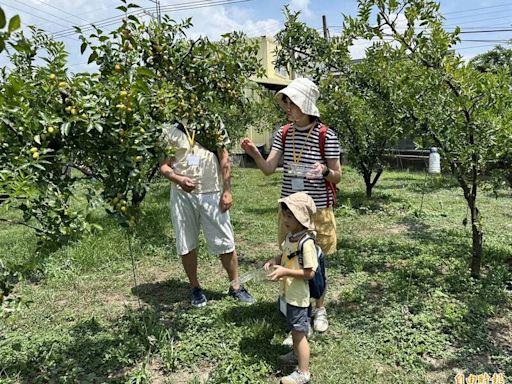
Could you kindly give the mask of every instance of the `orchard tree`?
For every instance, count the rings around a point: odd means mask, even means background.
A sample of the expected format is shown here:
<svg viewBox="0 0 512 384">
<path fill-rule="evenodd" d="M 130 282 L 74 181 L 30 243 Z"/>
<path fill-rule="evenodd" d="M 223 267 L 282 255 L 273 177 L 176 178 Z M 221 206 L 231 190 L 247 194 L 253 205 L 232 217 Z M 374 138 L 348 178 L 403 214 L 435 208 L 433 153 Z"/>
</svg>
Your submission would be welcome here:
<svg viewBox="0 0 512 384">
<path fill-rule="evenodd" d="M 439 4 L 429 0 L 359 0 L 359 14 L 357 18 L 346 18 L 344 32 L 347 36 L 368 39 L 378 39 L 397 60 L 402 60 L 408 69 L 400 72 L 394 82 L 396 86 L 392 94 L 394 105 L 401 105 L 399 112 L 415 122 L 417 134 L 430 139 L 441 149 L 443 159 L 459 183 L 471 215 L 472 241 L 471 275 L 477 278 L 480 274 L 483 250 L 484 219 L 478 207 L 478 193 L 483 182 L 482 175 L 488 163 L 495 161 L 511 146 L 512 134 L 510 119 L 510 83 L 503 73 L 482 73 L 465 64 L 460 56 L 450 50 L 458 41 L 459 28 L 451 34 L 443 29 L 443 18 L 439 11 Z M 399 21 L 402 17 L 406 24 L 401 26 Z M 375 14 L 375 21 L 369 18 Z"/>
<path fill-rule="evenodd" d="M 140 206 L 161 158 L 171 154 L 173 150 L 160 141 L 162 125 L 175 122 L 194 123 L 196 139 L 208 148 L 215 149 L 219 144 L 221 120 L 234 121 L 233 116 L 242 114 L 249 102 L 246 96 L 250 76 L 258 74 L 261 69 L 256 57 L 257 45 L 238 33 L 226 34 L 220 42 L 214 43 L 205 38 L 188 40 L 185 32 L 191 25 L 190 19 L 177 23 L 165 17 L 160 25 L 155 22 L 145 23 L 127 12 L 138 5 L 123 2 L 118 9 L 126 15 L 119 28 L 107 34 L 97 28 L 89 37 L 76 28 L 82 42 L 81 51 L 89 56 L 89 62 L 98 64 L 99 72 L 70 74 L 67 69 L 67 56 L 62 43 L 55 41 L 33 27 L 30 39 L 20 32 L 8 43 L 15 53 L 10 56 L 13 70 L 3 70 L 0 85 L 0 137 L 2 141 L 0 160 L 8 166 L 2 171 L 0 181 L 4 198 L 3 209 L 17 209 L 23 211 L 23 219 L 16 222 L 29 226 L 35 230 L 44 249 L 50 250 L 99 226 L 89 221 L 90 206 L 78 205 L 77 185 L 85 186 L 87 199 L 92 202 L 98 189 L 107 205 L 107 210 L 118 218 L 120 223 L 131 229 L 136 223 Z M 94 184 L 80 182 L 85 177 L 62 171 L 71 167 L 79 170 L 86 178 L 95 180 Z M 228 125 L 229 132 L 240 136 L 247 126 Z"/>
<path fill-rule="evenodd" d="M 475 67 L 478 71 L 483 72 L 490 72 L 497 73 L 503 70 L 507 71 L 510 76 L 512 76 L 512 49 L 508 48 L 499 45 L 492 49 L 482 54 L 476 56 L 470 60 L 470 64 Z"/>
<path fill-rule="evenodd" d="M 402 132 L 399 117 L 394 113 L 395 109 L 390 94 L 394 88 L 392 84 L 393 78 L 389 73 L 397 70 L 396 65 L 386 55 L 385 47 L 376 46 L 369 50 L 366 57 L 357 63 L 351 63 L 348 53 L 348 47 L 351 40 L 345 36 L 337 37 L 327 40 L 320 36 L 318 32 L 298 20 L 299 13 L 292 13 L 285 8 L 287 19 L 284 29 L 278 33 L 277 38 L 281 48 L 278 53 L 277 65 L 285 66 L 298 73 L 311 77 L 319 84 L 322 97 L 319 102 L 322 113 L 322 118 L 329 125 L 337 129 L 341 144 L 348 152 L 348 158 L 364 179 L 367 197 L 371 199 L 372 191 L 384 169 L 384 160 L 387 155 L 386 149 L 396 141 Z"/>
<path fill-rule="evenodd" d="M 15 270 L 12 266 L 5 263 L 2 257 L 0 257 L 0 320 L 6 317 L 20 305 L 20 298 L 13 295 L 14 288 L 20 277 L 19 272 Z M 17 15 L 12 17 L 8 22 L 5 14 L 2 8 L 0 6 L 0 53 L 5 50 L 5 44 L 8 40 L 11 34 L 20 27 L 20 19 Z M 8 179 L 7 183 L 13 179 L 9 169 L 2 165 L 3 170 L 0 170 L 0 206 L 8 196 L 4 192 L 4 181 Z M 0 146 L 0 162 L 2 159 L 1 155 L 4 145 Z M 7 29 L 3 29 L 7 26 Z"/>
<path fill-rule="evenodd" d="M 470 64 L 477 70 L 484 73 L 491 72 L 506 78 L 510 88 L 512 89 L 512 49 L 508 49 L 499 45 L 492 50 L 476 56 L 470 60 Z M 506 182 L 511 189 L 512 187 L 512 147 L 507 147 L 502 153 L 502 157 L 495 162 L 489 163 L 486 171 L 493 174 L 495 183 L 495 187 L 502 187 Z"/>
</svg>

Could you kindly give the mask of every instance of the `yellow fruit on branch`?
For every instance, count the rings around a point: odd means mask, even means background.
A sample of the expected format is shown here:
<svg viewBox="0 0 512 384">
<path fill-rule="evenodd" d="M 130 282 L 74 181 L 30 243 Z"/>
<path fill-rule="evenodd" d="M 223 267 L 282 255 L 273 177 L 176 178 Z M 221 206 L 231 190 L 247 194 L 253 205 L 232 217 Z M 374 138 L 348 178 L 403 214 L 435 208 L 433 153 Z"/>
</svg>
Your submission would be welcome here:
<svg viewBox="0 0 512 384">
<path fill-rule="evenodd" d="M 52 74 L 49 75 L 49 79 L 51 80 L 55 80 L 56 79 L 56 75 L 52 73 Z"/>
<path fill-rule="evenodd" d="M 52 134 L 56 132 L 56 128 L 52 126 L 50 126 L 47 128 L 47 132 L 50 134 Z"/>
<path fill-rule="evenodd" d="M 75 108 L 71 108 L 70 112 L 72 115 L 76 115 L 77 114 L 77 110 Z"/>
<path fill-rule="evenodd" d="M 31 154 L 32 153 L 38 152 L 38 148 L 36 147 L 32 147 L 30 150 Z"/>
<path fill-rule="evenodd" d="M 32 156 L 33 158 L 37 160 L 38 159 L 40 155 L 39 156 L 39 151 L 38 153 L 37 151 L 33 153 Z"/>
<path fill-rule="evenodd" d="M 59 82 L 58 87 L 61 88 L 66 88 L 68 86 L 67 82 L 61 81 L 63 82 Z"/>
<path fill-rule="evenodd" d="M 114 69 L 116 72 L 120 72 L 122 70 L 122 66 L 119 64 L 115 64 Z"/>
<path fill-rule="evenodd" d="M 126 97 L 128 94 L 129 93 L 125 90 L 121 90 L 123 91 L 120 91 L 120 96 L 122 97 Z"/>
<path fill-rule="evenodd" d="M 72 108 L 71 106 L 67 106 L 65 109 L 66 112 L 70 112 Z"/>
</svg>

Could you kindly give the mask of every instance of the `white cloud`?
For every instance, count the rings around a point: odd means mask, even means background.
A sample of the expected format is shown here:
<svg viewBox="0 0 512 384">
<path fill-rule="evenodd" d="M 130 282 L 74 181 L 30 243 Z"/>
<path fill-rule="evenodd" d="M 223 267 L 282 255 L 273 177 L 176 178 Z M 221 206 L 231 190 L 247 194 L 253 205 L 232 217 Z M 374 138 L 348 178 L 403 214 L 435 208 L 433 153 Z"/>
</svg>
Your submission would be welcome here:
<svg viewBox="0 0 512 384">
<path fill-rule="evenodd" d="M 301 14 L 305 16 L 303 17 L 309 18 L 313 16 L 313 12 L 311 10 L 309 6 L 310 0 L 291 0 L 290 3 L 290 9 L 294 10 L 295 11 L 301 11 Z"/>
</svg>

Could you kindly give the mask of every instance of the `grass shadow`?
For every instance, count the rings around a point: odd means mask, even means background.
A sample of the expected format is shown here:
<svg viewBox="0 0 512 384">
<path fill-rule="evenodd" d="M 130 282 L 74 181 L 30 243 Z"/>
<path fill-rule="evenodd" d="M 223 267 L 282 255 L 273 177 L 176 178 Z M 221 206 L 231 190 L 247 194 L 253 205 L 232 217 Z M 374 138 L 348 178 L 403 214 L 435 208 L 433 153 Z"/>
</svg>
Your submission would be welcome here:
<svg viewBox="0 0 512 384">
<path fill-rule="evenodd" d="M 170 280 L 151 283 L 140 284 L 132 288 L 131 292 L 146 304 L 159 311 L 169 311 L 177 304 L 183 304 L 187 305 L 190 303 L 191 289 L 189 284 L 184 281 L 176 279 L 170 279 Z M 219 300 L 225 297 L 227 294 L 207 289 L 202 289 L 209 300 Z"/>
<path fill-rule="evenodd" d="M 287 333 L 287 326 L 285 317 L 280 314 L 276 303 L 268 302 L 258 302 L 249 306 L 240 306 L 231 308 L 222 315 L 224 321 L 237 327 L 250 327 L 252 331 L 241 338 L 239 344 L 240 352 L 256 361 L 264 361 L 270 365 L 275 373 L 281 370 L 283 367 L 279 361 L 278 356 L 290 351 L 273 340 L 281 340 Z"/>
<path fill-rule="evenodd" d="M 401 202 L 406 200 L 402 199 L 386 194 L 378 193 L 374 193 L 371 198 L 367 197 L 364 191 L 351 191 L 347 192 L 338 193 L 337 198 L 335 209 L 339 208 L 343 206 L 349 207 L 355 209 L 359 209 L 364 207 L 367 210 L 373 211 L 377 211 L 385 209 L 387 205 L 393 202 Z"/>
<path fill-rule="evenodd" d="M 439 369 L 468 368 L 473 373 L 488 370 L 490 366 L 498 371 L 512 361 L 512 348 L 508 344 L 498 346 L 493 338 L 489 321 L 507 300 L 505 292 L 506 282 L 512 274 L 502 266 L 499 273 L 488 274 L 477 283 L 471 281 L 466 271 L 471 253 L 470 243 L 451 230 L 433 231 L 415 220 L 406 222 L 413 229 L 405 235 L 416 237 L 429 246 L 425 247 L 378 239 L 344 239 L 340 251 L 328 260 L 328 269 L 339 269 L 344 277 L 334 276 L 334 280 L 341 278 L 344 283 L 329 307 L 335 318 L 353 331 L 372 335 L 377 342 L 376 352 L 387 358 L 396 358 L 396 364 L 420 368 L 432 373 Z M 456 355 L 448 360 L 442 357 L 447 349 L 456 350 Z M 417 236 L 418 224 L 423 233 Z M 510 333 L 510 327 L 501 333 Z"/>
</svg>

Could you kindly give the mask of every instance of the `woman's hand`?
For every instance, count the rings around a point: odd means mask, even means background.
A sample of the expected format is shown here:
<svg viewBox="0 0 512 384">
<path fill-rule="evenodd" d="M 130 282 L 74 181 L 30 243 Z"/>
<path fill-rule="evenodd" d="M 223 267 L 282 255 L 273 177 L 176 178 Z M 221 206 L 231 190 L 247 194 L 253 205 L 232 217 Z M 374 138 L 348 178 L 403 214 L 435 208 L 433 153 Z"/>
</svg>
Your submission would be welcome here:
<svg viewBox="0 0 512 384">
<path fill-rule="evenodd" d="M 310 171 L 304 176 L 308 179 L 321 179 L 324 171 L 326 170 L 326 165 L 323 164 L 319 162 L 316 162 L 316 163 L 312 165 Z"/>
<path fill-rule="evenodd" d="M 254 158 L 260 155 L 260 153 L 258 149 L 251 139 L 247 138 L 243 138 L 240 144 L 242 146 L 241 147 L 247 154 L 253 158 Z"/>
</svg>

